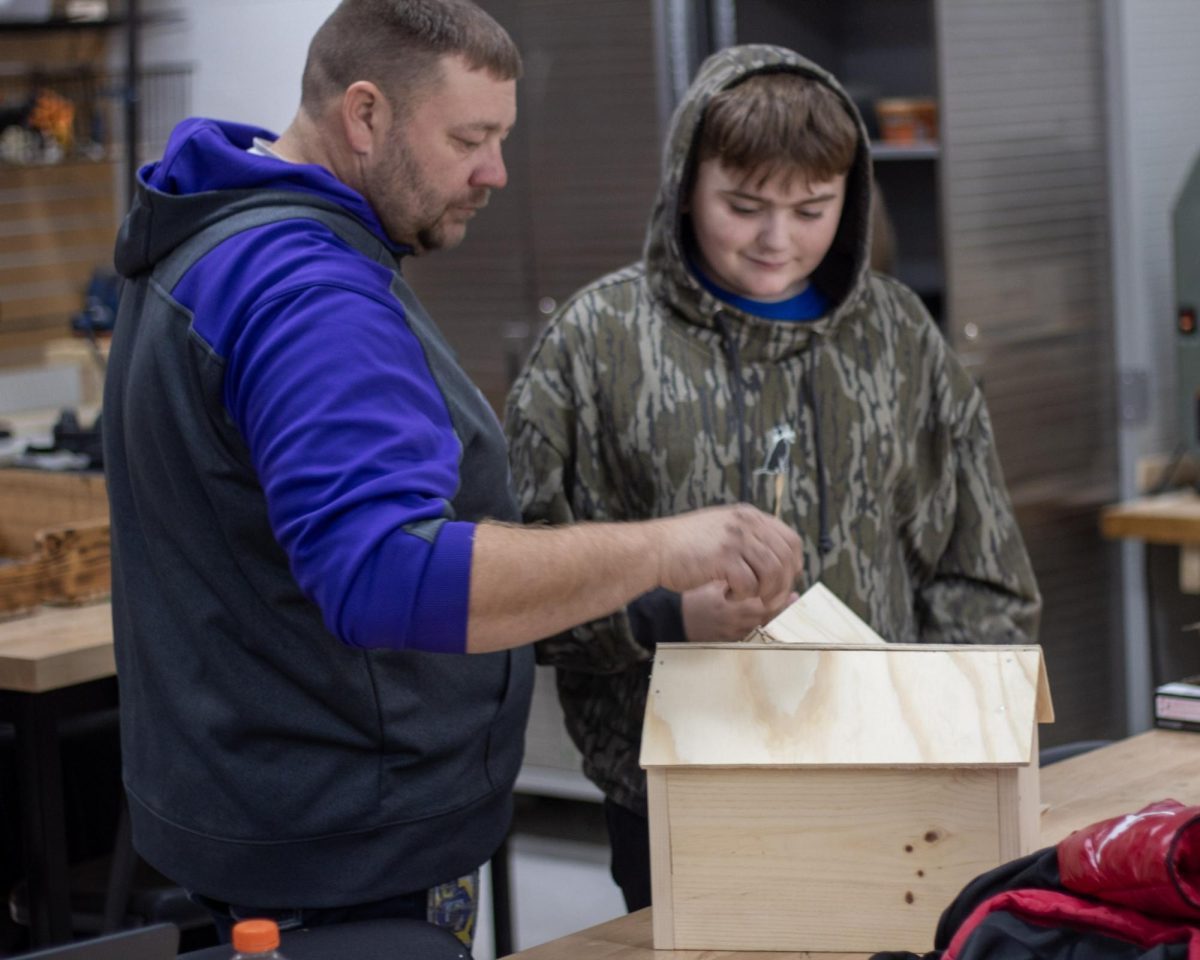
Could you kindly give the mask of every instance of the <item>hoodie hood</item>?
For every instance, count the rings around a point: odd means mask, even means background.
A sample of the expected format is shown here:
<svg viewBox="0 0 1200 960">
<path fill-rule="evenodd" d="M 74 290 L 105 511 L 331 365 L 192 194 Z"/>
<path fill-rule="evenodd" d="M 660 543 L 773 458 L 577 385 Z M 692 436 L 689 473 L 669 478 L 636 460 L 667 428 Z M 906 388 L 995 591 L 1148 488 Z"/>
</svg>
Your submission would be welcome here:
<svg viewBox="0 0 1200 960">
<path fill-rule="evenodd" d="M 717 327 L 716 312 L 735 315 L 748 335 L 756 331 L 775 341 L 783 327 L 805 341 L 809 334 L 821 334 L 863 294 L 869 269 L 870 242 L 871 166 L 868 135 L 857 108 L 830 73 L 790 50 L 772 45 L 742 45 L 722 50 L 706 59 L 672 117 L 664 153 L 662 182 L 652 211 L 644 254 L 648 280 L 652 293 L 691 322 L 706 327 Z M 795 72 L 815 79 L 837 94 L 859 129 L 859 143 L 847 179 L 845 204 L 833 245 L 811 279 L 831 303 L 830 316 L 811 324 L 781 324 L 738 311 L 716 299 L 701 286 L 688 264 L 684 250 L 681 209 L 686 198 L 682 195 L 706 108 L 714 96 L 756 74 Z"/>
<path fill-rule="evenodd" d="M 303 203 L 354 215 L 395 254 L 407 250 L 392 243 L 366 200 L 324 168 L 313 164 L 296 164 L 248 152 L 256 137 L 274 141 L 275 133 L 253 126 L 195 118 L 180 123 L 172 133 L 161 161 L 149 164 L 139 171 L 135 197 L 118 236 L 115 253 L 115 268 L 127 278 L 150 269 L 178 246 L 210 224 L 244 208 Z"/>
</svg>

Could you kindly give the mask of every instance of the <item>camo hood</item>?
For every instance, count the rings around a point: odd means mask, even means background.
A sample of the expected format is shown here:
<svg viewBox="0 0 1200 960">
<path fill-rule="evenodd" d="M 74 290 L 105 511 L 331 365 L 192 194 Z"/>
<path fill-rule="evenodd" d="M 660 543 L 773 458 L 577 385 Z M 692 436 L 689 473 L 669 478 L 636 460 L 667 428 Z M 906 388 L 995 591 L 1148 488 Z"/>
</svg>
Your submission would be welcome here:
<svg viewBox="0 0 1200 960">
<path fill-rule="evenodd" d="M 746 45 L 729 48 L 707 58 L 671 119 L 664 153 L 662 178 L 650 220 L 644 252 L 647 281 L 654 295 L 692 323 L 712 327 L 717 309 L 731 310 L 703 288 L 689 266 L 684 249 L 684 205 L 701 123 L 708 105 L 715 95 L 760 73 L 794 72 L 817 80 L 835 92 L 859 128 L 859 140 L 846 185 L 846 200 L 833 245 L 811 280 L 832 304 L 829 316 L 812 323 L 785 325 L 735 310 L 746 360 L 759 355 L 772 360 L 792 350 L 804 349 L 810 337 L 823 335 L 863 294 L 869 267 L 872 177 L 868 135 L 856 106 L 831 74 L 792 51 L 772 45 Z"/>
</svg>

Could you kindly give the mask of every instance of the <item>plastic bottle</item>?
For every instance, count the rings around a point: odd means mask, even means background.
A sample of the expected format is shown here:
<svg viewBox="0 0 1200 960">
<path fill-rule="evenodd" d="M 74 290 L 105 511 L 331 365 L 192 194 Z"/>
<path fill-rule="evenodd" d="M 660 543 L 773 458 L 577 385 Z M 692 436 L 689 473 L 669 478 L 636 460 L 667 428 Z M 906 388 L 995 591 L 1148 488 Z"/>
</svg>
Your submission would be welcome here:
<svg viewBox="0 0 1200 960">
<path fill-rule="evenodd" d="M 280 939 L 279 929 L 275 921 L 267 919 L 250 919 L 237 922 L 232 929 L 232 942 L 234 950 L 231 960 L 287 960 L 278 950 Z"/>
</svg>

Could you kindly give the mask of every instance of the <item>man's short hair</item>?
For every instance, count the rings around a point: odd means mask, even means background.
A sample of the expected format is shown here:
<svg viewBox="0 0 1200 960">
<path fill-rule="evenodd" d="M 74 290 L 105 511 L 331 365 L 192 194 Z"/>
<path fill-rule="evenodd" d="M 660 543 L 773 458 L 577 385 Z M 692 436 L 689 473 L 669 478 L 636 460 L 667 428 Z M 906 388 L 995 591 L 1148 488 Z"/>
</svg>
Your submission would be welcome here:
<svg viewBox="0 0 1200 960">
<path fill-rule="evenodd" d="M 824 83 L 798 73 L 776 72 L 755 75 L 713 96 L 706 109 L 696 150 L 696 163 L 717 157 L 723 167 L 755 177 L 760 185 L 778 174 L 798 174 L 815 183 L 826 182 L 851 170 L 859 138 L 858 126 L 837 94 Z"/>
<path fill-rule="evenodd" d="M 497 80 L 518 80 L 522 71 L 521 55 L 507 31 L 471 0 L 343 0 L 314 35 L 309 47 L 302 83 L 302 104 L 311 113 L 318 113 L 328 99 L 339 95 L 354 82 L 365 80 L 375 83 L 398 109 L 404 110 L 411 96 L 439 77 L 434 65 L 442 56 L 459 55 L 472 70 L 485 70 Z"/>
</svg>

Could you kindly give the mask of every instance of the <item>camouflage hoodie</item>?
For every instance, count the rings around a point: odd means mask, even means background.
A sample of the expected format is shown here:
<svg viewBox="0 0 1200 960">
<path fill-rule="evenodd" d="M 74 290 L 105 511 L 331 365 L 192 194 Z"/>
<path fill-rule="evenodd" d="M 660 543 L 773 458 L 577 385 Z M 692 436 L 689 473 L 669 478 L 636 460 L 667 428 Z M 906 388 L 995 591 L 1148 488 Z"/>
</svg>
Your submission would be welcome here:
<svg viewBox="0 0 1200 960">
<path fill-rule="evenodd" d="M 744 45 L 709 57 L 674 116 L 665 153 L 663 181 L 650 220 L 643 261 L 594 282 L 569 300 L 544 331 L 508 400 L 507 423 L 514 476 L 525 520 L 556 523 L 652 518 L 741 499 L 783 516 L 804 538 L 806 582 L 821 581 L 885 638 L 894 642 L 1032 642 L 1041 602 L 1006 492 L 983 399 L 915 295 L 894 279 L 869 271 L 871 164 L 864 130 L 848 180 L 845 208 L 832 248 L 812 279 L 832 304 L 826 317 L 801 323 L 766 320 L 742 312 L 713 297 L 697 281 L 684 256 L 681 225 L 682 183 L 705 105 L 715 93 L 757 72 L 792 70 L 814 76 L 837 92 L 857 119 L 857 111 L 831 75 L 786 49 Z M 635 811 L 645 811 L 645 785 L 637 759 L 653 643 L 683 639 L 678 596 L 657 590 L 615 614 L 539 644 L 539 660 L 555 665 L 568 729 L 584 757 L 584 771 L 611 799 Z"/>
</svg>

